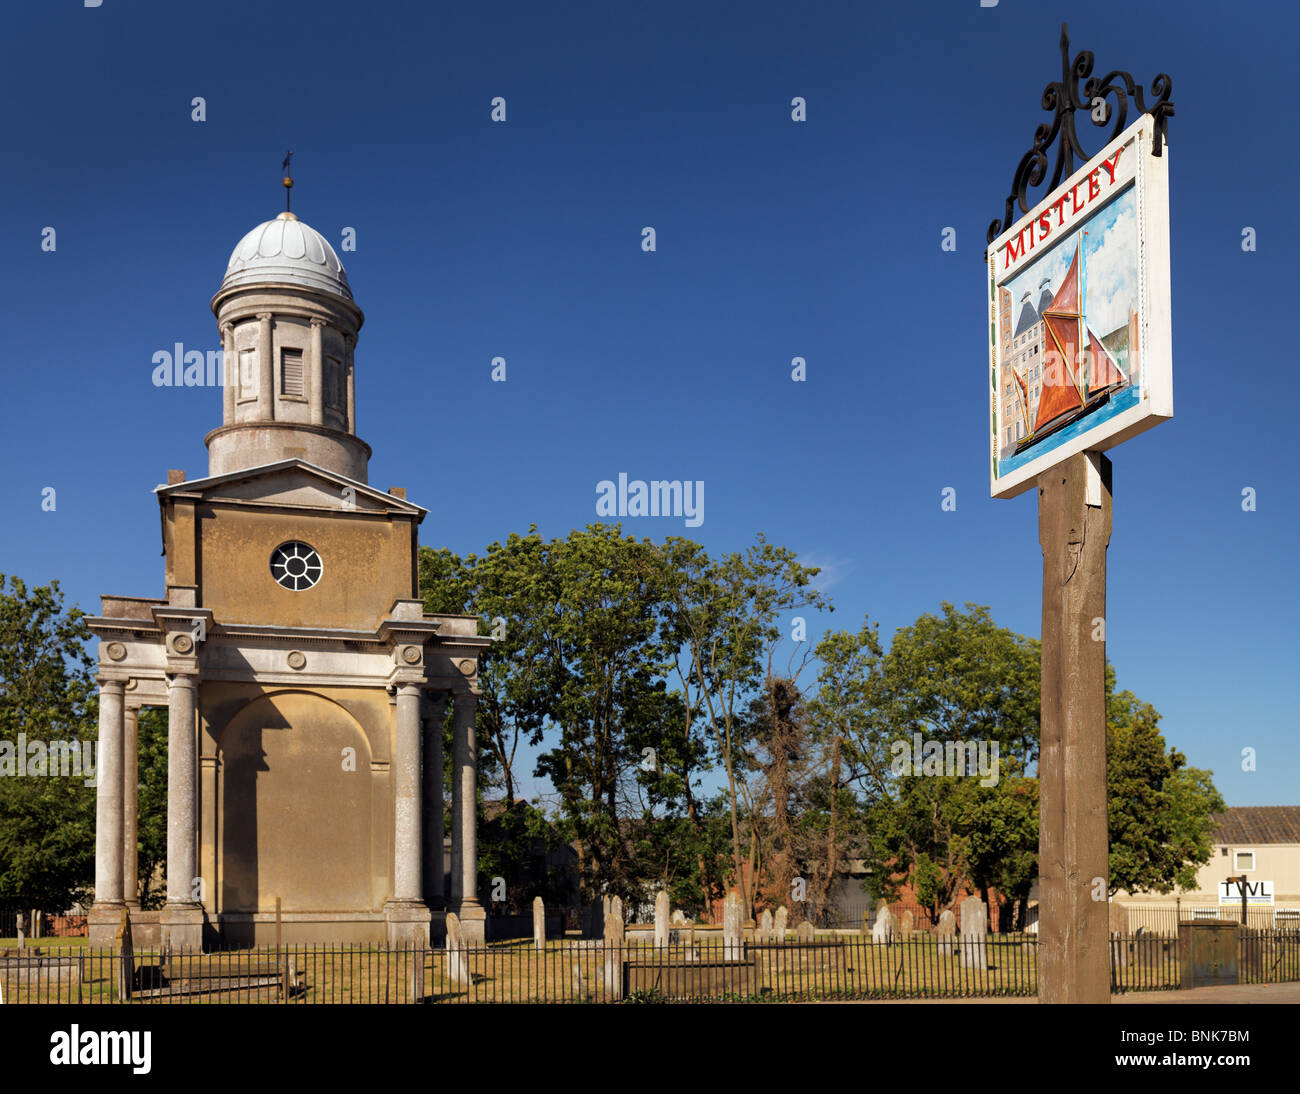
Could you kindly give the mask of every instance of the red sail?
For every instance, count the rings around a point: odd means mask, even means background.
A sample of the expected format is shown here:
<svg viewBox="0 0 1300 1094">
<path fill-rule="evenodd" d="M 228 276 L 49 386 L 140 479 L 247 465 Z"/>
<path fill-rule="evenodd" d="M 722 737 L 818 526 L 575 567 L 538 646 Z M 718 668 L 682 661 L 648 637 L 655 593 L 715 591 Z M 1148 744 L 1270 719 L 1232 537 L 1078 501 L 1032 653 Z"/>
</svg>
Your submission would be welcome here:
<svg viewBox="0 0 1300 1094">
<path fill-rule="evenodd" d="M 1057 419 L 1082 407 L 1083 402 L 1074 373 L 1074 359 L 1077 355 L 1081 315 L 1079 308 L 1079 253 L 1077 249 L 1061 287 L 1042 313 L 1044 330 L 1043 383 L 1034 430 L 1036 434 Z"/>
<path fill-rule="evenodd" d="M 1088 340 L 1089 358 L 1092 372 L 1088 387 L 1090 393 L 1118 386 L 1125 382 L 1125 377 L 1094 332 L 1088 327 Z"/>
</svg>

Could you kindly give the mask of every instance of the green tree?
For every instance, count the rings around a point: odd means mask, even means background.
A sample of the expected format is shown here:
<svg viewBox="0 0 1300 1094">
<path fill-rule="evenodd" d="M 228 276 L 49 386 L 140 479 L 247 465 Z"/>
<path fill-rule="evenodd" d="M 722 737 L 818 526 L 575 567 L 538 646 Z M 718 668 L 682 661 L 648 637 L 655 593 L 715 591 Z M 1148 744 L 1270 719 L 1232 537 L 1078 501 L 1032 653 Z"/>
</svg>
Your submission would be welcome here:
<svg viewBox="0 0 1300 1094">
<path fill-rule="evenodd" d="M 98 710 L 92 664 L 84 643 L 91 637 L 80 609 L 66 608 L 58 581 L 30 589 L 20 578 L 0 576 L 0 757 L 9 756 L 0 779 L 0 900 L 56 913 L 89 896 L 94 876 L 95 787 L 83 776 L 20 774 L 25 758 L 16 755 L 21 736 L 27 743 L 60 741 L 95 742 Z"/>
</svg>

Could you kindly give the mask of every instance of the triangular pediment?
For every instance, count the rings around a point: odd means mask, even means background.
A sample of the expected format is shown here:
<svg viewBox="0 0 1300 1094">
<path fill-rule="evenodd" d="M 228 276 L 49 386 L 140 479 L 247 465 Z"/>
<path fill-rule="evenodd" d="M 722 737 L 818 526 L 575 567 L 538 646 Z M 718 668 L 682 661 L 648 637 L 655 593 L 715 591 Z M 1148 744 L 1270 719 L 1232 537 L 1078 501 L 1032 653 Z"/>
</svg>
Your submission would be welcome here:
<svg viewBox="0 0 1300 1094">
<path fill-rule="evenodd" d="M 426 510 L 401 498 L 298 459 L 288 460 L 205 478 L 156 487 L 160 500 L 170 496 L 198 497 L 206 501 L 246 502 L 304 508 L 345 508 L 363 511 L 412 513 L 422 518 Z"/>
</svg>

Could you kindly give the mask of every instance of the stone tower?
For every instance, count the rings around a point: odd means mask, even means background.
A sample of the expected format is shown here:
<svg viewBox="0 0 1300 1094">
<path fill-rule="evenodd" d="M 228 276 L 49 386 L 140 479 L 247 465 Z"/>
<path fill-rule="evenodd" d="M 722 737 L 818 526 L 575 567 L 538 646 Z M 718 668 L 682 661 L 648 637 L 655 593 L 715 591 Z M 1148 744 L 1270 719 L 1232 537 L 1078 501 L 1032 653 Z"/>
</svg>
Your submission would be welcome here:
<svg viewBox="0 0 1300 1094">
<path fill-rule="evenodd" d="M 477 897 L 475 816 L 477 663 L 484 646 L 475 617 L 424 613 L 418 587 L 418 528 L 427 513 L 396 486 L 384 492 L 368 485 L 369 446 L 357 436 L 354 352 L 363 318 L 338 257 L 322 235 L 287 211 L 249 231 L 235 248 L 212 304 L 226 360 L 220 426 L 207 434 L 208 474 L 195 480 L 176 470 L 157 488 L 165 559 L 163 598 L 103 596 L 100 616 L 87 621 L 99 640 L 100 717 L 95 900 L 89 919 L 92 945 L 108 944 L 127 905 L 141 938 L 177 948 L 266 941 L 274 930 L 276 898 L 281 899 L 286 940 L 428 942 L 431 921 L 456 910 L 471 941 L 484 938 L 484 910 Z M 137 911 L 137 715 L 146 706 L 167 709 L 167 807 L 166 906 L 159 912 Z M 443 729 L 448 702 L 453 708 L 451 877 L 444 870 Z"/>
</svg>

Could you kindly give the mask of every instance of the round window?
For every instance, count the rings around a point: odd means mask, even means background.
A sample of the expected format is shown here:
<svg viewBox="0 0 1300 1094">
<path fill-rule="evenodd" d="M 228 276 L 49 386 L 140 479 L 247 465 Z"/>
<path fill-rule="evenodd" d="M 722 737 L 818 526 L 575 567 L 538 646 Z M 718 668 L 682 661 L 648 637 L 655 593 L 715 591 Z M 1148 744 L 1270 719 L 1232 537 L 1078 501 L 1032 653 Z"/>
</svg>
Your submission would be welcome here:
<svg viewBox="0 0 1300 1094">
<path fill-rule="evenodd" d="M 319 581 L 323 571 L 323 564 L 317 551 L 305 543 L 294 541 L 277 547 L 271 557 L 270 567 L 273 578 L 283 587 L 295 591 L 309 589 Z"/>
</svg>

